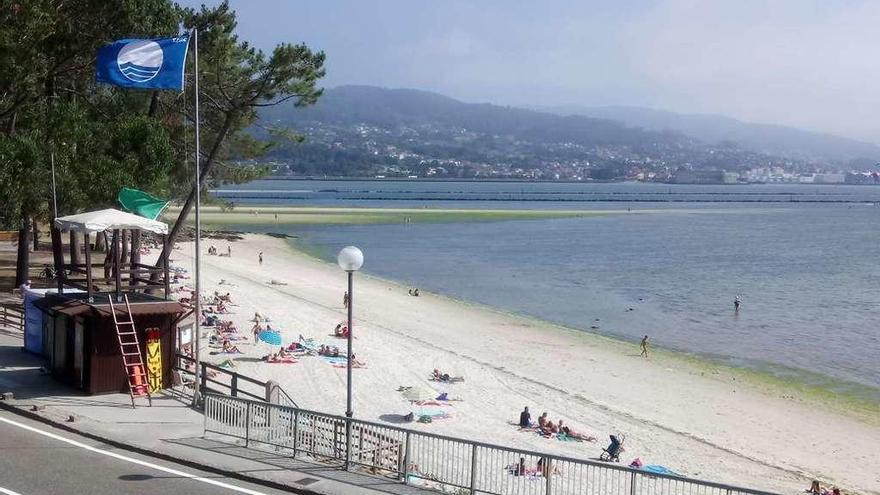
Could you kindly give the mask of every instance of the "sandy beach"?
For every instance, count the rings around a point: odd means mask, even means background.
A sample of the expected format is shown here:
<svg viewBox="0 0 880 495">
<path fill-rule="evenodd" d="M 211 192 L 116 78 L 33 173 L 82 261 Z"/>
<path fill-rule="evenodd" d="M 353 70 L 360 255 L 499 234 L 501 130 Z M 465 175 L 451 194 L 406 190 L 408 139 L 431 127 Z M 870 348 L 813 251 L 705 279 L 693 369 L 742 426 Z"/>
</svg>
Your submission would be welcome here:
<svg viewBox="0 0 880 495">
<path fill-rule="evenodd" d="M 622 463 L 638 457 L 646 463 L 663 465 L 682 475 L 787 493 L 802 492 L 814 477 L 850 492 L 880 493 L 880 420 L 875 417 L 858 417 L 820 406 L 814 399 L 748 381 L 742 374 L 666 352 L 652 352 L 649 359 L 639 358 L 638 346 L 422 292 L 419 298 L 409 296 L 405 287 L 358 272 L 354 292 L 354 353 L 368 366 L 354 370 L 354 417 L 376 421 L 414 410 L 396 389 L 402 386 L 429 387 L 459 400 L 445 407 L 452 417 L 427 424 L 410 423 L 406 427 L 581 458 L 597 458 L 613 432 L 627 435 Z M 334 327 L 346 317 L 342 302 L 346 275 L 336 266 L 295 251 L 284 239 L 249 234 L 241 241 L 231 243 L 232 257 L 203 256 L 203 293 L 230 292 L 236 305 L 227 316 L 248 337 L 255 311 L 270 316 L 288 344 L 300 335 L 344 348 L 344 340 L 332 337 Z M 301 407 L 340 414 L 345 410 L 345 371 L 317 357 L 304 357 L 294 364 L 267 364 L 253 360 L 270 352 L 267 344 L 237 343 L 245 354 L 234 356 L 238 372 L 279 382 Z M 560 419 L 574 429 L 598 437 L 596 442 L 560 442 L 512 427 L 524 405 L 529 407 L 534 419 L 545 410 L 554 422 Z M 174 265 L 192 269 L 193 244 L 181 243 L 172 255 Z M 465 377 L 464 383 L 445 385 L 427 379 L 434 368 Z M 225 254 L 227 241 L 203 241 L 203 252 L 212 244 Z M 203 358 L 217 362 L 230 356 L 211 356 L 203 345 Z M 369 271 L 370 253 L 366 253 L 365 269 Z M 288 285 L 269 285 L 273 278 Z M 257 263 L 262 250 L 264 263 Z"/>
</svg>

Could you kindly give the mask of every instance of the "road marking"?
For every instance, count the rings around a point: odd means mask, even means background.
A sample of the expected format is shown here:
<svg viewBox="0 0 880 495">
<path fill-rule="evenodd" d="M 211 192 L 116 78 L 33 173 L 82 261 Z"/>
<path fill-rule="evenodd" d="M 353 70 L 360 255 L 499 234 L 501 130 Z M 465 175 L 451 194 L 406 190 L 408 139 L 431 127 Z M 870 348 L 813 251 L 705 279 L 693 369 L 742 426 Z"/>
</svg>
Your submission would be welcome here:
<svg viewBox="0 0 880 495">
<path fill-rule="evenodd" d="M 105 451 L 92 446 L 26 425 L 6 418 L 0 417 L 1 422 L 27 430 L 83 449 L 131 463 L 136 464 L 174 475 L 187 478 L 223 488 L 233 491 L 250 495 L 266 495 L 265 493 L 233 485 L 212 479 L 198 476 L 174 469 L 169 468 L 149 462 L 125 456 L 117 453 Z M 21 495 L 16 493 L 0 488 L 0 493 L 11 495 Z"/>
<path fill-rule="evenodd" d="M 0 487 L 0 493 L 7 495 L 21 495 L 20 493 Z"/>
</svg>

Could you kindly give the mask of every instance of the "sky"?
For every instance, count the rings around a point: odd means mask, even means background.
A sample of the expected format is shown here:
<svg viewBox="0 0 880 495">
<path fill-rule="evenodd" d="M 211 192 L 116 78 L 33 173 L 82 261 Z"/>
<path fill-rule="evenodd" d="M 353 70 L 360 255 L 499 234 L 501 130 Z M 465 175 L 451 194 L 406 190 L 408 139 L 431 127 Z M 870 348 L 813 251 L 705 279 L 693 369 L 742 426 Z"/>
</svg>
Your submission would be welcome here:
<svg viewBox="0 0 880 495">
<path fill-rule="evenodd" d="M 239 37 L 267 51 L 280 42 L 302 42 L 327 54 L 325 87 L 355 84 L 434 91 L 466 101 L 530 107 L 629 105 L 692 113 L 722 114 L 747 121 L 795 126 L 880 143 L 880 0 L 604 0 L 471 0 L 229 0 L 239 17 Z M 182 6 L 217 5 L 217 0 L 177 0 Z"/>
</svg>

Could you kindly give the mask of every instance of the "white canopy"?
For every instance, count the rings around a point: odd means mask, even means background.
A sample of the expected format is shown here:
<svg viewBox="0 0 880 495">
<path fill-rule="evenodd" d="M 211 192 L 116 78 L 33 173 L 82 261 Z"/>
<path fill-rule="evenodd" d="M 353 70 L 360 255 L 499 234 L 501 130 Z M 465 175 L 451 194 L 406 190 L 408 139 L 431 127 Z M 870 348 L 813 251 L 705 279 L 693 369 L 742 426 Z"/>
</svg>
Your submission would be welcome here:
<svg viewBox="0 0 880 495">
<path fill-rule="evenodd" d="M 144 230 L 159 234 L 168 234 L 168 227 L 165 223 L 149 219 L 115 209 L 100 210 L 61 217 L 55 219 L 55 226 L 61 230 L 67 231 L 90 232 L 99 232 L 116 229 L 135 229 Z"/>
</svg>

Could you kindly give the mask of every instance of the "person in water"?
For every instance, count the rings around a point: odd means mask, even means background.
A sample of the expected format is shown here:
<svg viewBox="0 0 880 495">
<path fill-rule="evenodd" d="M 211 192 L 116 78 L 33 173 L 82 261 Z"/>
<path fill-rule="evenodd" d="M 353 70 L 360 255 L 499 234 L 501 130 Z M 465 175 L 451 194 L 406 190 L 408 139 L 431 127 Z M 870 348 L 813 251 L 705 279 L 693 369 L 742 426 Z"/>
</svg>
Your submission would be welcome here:
<svg viewBox="0 0 880 495">
<path fill-rule="evenodd" d="M 734 305 L 735 311 L 739 311 L 740 307 L 741 307 L 742 301 L 741 297 L 738 295 L 736 295 L 734 301 Z"/>
<path fill-rule="evenodd" d="M 648 358 L 648 337 L 646 334 L 641 341 L 640 344 L 640 350 L 641 348 L 640 356 L 647 358 Z"/>
</svg>

